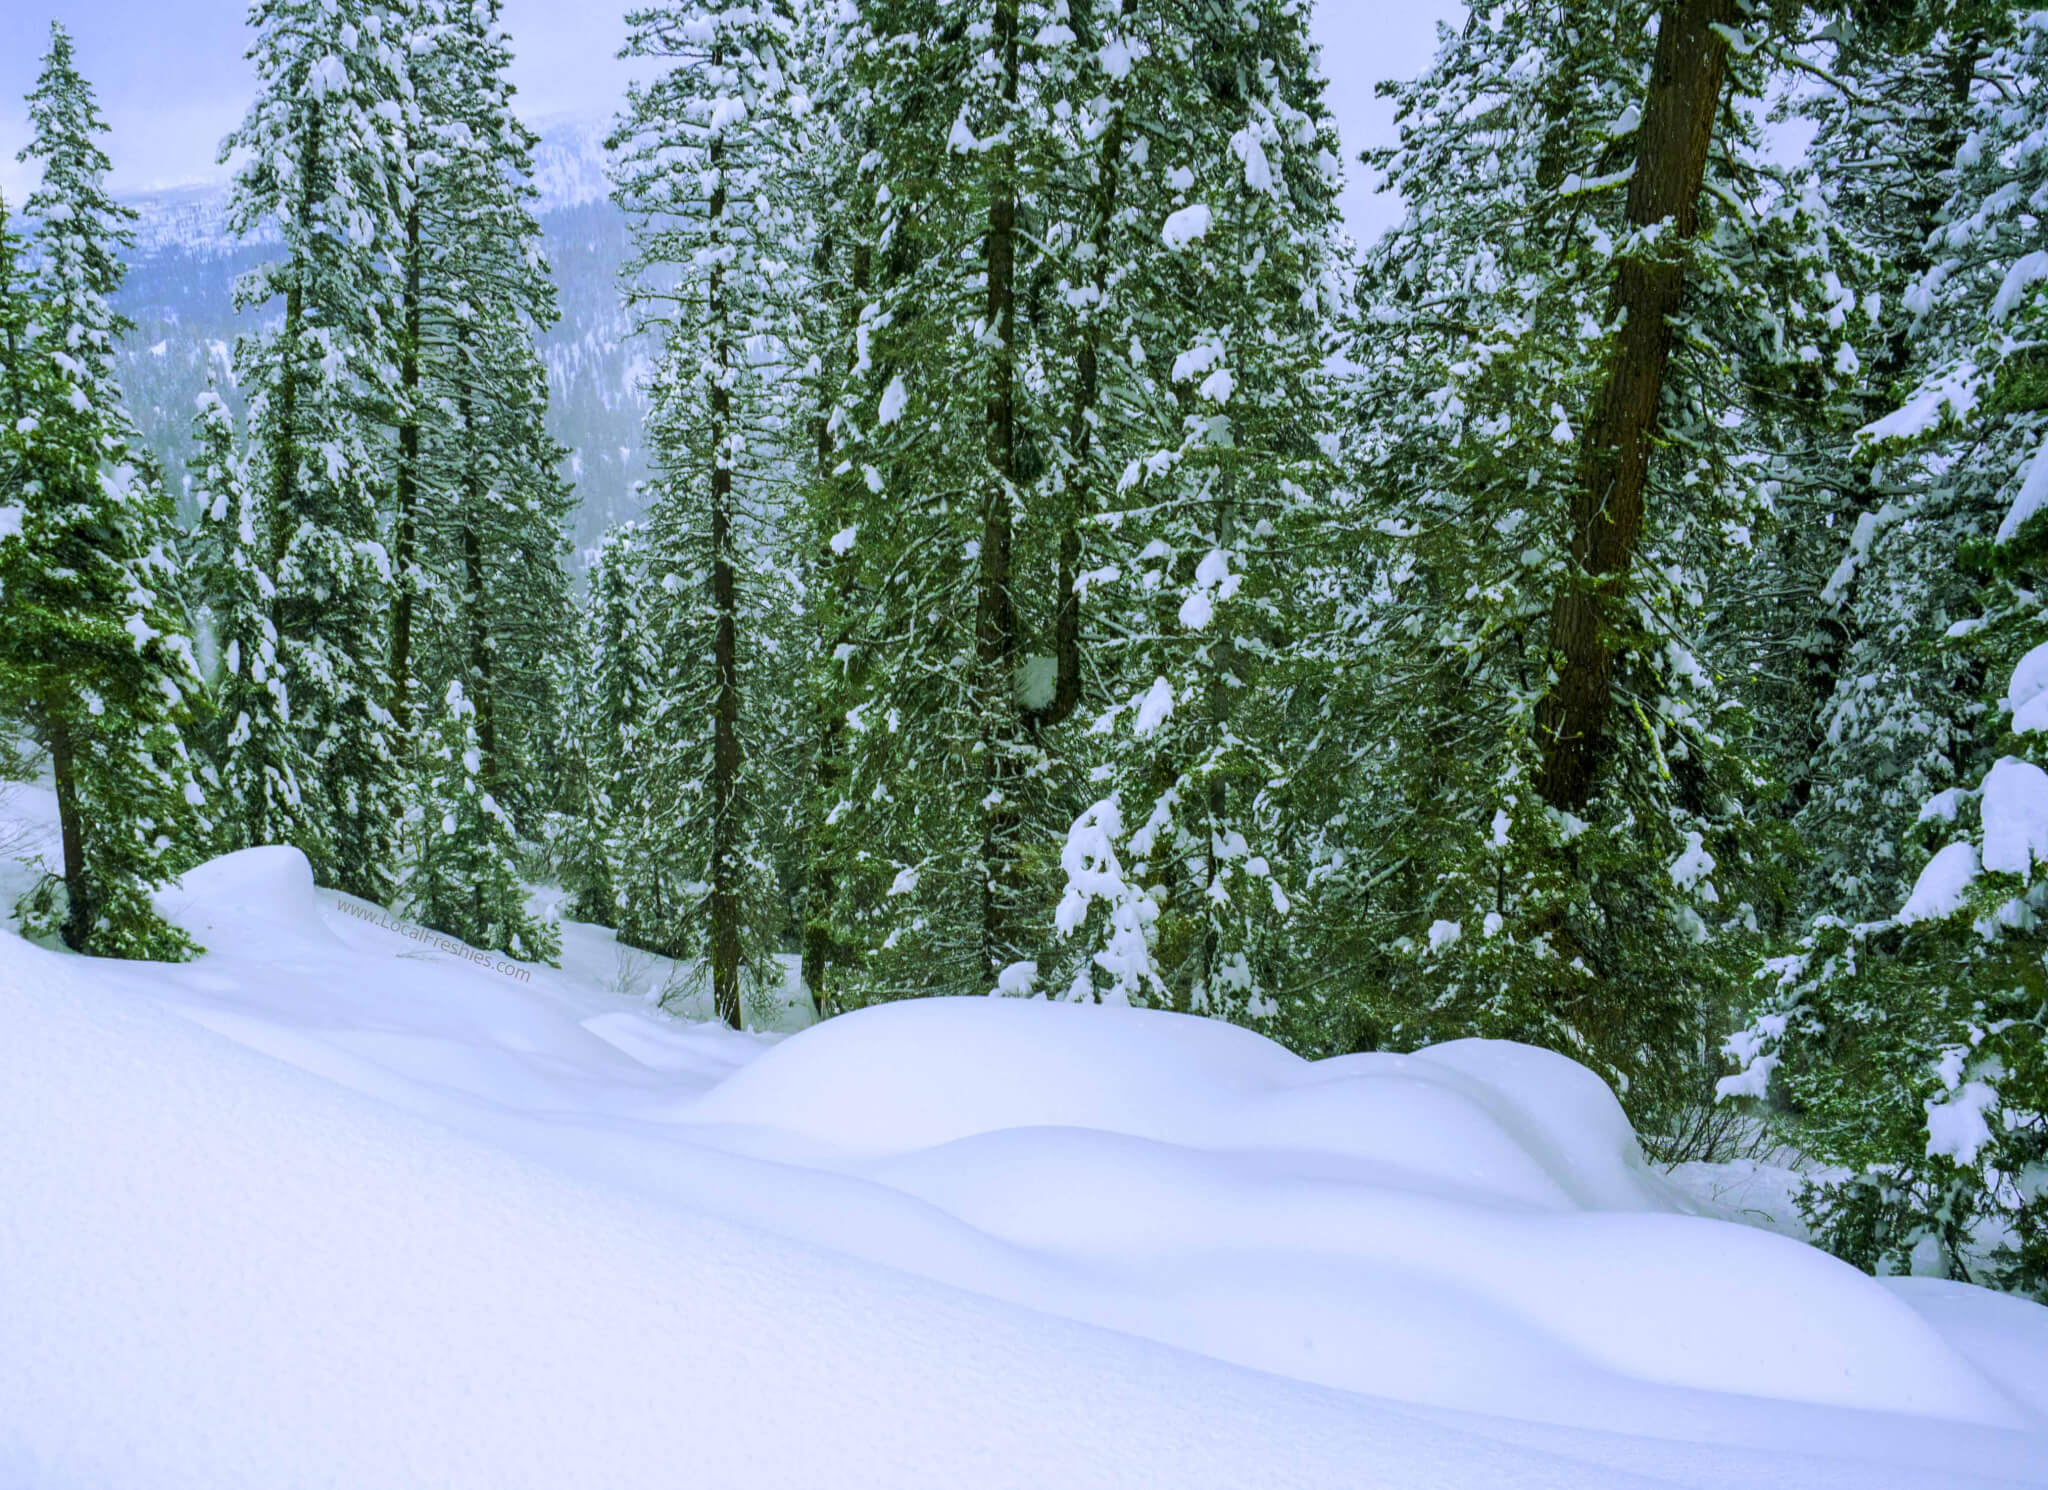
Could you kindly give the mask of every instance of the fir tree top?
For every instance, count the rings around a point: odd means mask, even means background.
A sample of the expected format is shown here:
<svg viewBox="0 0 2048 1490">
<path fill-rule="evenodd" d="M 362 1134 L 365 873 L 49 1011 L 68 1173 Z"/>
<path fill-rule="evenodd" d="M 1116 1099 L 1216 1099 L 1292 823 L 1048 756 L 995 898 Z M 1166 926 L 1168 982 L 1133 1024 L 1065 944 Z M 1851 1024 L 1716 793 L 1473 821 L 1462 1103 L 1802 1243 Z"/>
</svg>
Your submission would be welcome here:
<svg viewBox="0 0 2048 1490">
<path fill-rule="evenodd" d="M 106 407 L 118 402 L 114 370 L 115 343 L 129 326 L 110 306 L 125 273 L 122 251 L 132 246 L 135 211 L 113 199 L 104 182 L 112 164 L 95 137 L 107 133 L 91 86 L 77 70 L 71 38 L 61 23 L 53 22 L 40 76 L 28 99 L 32 138 L 17 159 L 41 162 L 42 180 L 26 201 L 26 214 L 39 222 L 37 292 L 47 302 L 61 353 L 59 367 L 91 407 Z"/>
</svg>

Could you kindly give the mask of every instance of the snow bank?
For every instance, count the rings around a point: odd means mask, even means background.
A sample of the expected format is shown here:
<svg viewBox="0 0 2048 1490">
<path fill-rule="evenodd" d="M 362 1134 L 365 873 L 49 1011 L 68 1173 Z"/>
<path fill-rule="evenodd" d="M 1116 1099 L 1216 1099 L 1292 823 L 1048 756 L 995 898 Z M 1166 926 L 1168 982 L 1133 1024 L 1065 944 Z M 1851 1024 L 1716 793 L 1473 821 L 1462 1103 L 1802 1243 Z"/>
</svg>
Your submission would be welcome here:
<svg viewBox="0 0 2048 1490">
<path fill-rule="evenodd" d="M 2007 756 L 1994 764 L 1982 785 L 1983 867 L 1986 871 L 2029 875 L 2035 862 L 2048 862 L 2048 774 L 2033 763 Z"/>
<path fill-rule="evenodd" d="M 159 910 L 202 942 L 289 939 L 333 943 L 337 940 L 321 914 L 311 865 L 302 850 L 286 846 L 264 846 L 225 855 L 196 867 L 158 897 Z"/>
<path fill-rule="evenodd" d="M 2002 545 L 2012 541 L 2026 524 L 2048 504 L 2048 439 L 2044 441 L 2026 468 L 2020 487 L 1996 534 L 1996 542 Z"/>
<path fill-rule="evenodd" d="M 2005 704 L 2013 715 L 2012 728 L 2015 735 L 2048 730 L 2048 643 L 2032 648 L 2016 665 L 2009 684 Z"/>
<path fill-rule="evenodd" d="M 1040 1306 L 1193 1346 L 1215 1355 L 1355 1390 L 1401 1394 L 1430 1377 L 1433 1397 L 1499 1409 L 1503 1383 L 1550 1377 L 1597 1396 L 1600 1373 L 1692 1388 L 1996 1422 L 2011 1421 L 2011 1407 L 1909 1310 L 1860 1273 L 1814 1250 L 1758 1230 L 1688 1215 L 1646 1168 L 1617 1102 L 1592 1073 L 1551 1052 L 1496 1042 L 1465 1041 L 1416 1056 L 1357 1055 L 1311 1064 L 1245 1029 L 1154 1011 L 1022 1000 L 920 1000 L 855 1013 L 785 1042 L 708 1094 L 685 1118 L 795 1134 L 813 1163 L 833 1162 L 926 1201 L 984 1234 L 1057 1258 L 1086 1275 L 1165 1273 L 1146 1285 L 1172 1303 L 1159 1311 L 1085 1287 L 1040 1294 Z M 1484 1359 L 1498 1379 L 1460 1392 L 1457 1375 Z"/>
<path fill-rule="evenodd" d="M 1883 1285 L 1926 1317 L 1952 1346 L 2015 1399 L 2048 1422 L 2048 1309 L 2023 1299 L 1944 1279 L 1926 1278 L 1886 1278 Z"/>
<path fill-rule="evenodd" d="M 1165 1014 L 1004 999 L 921 1002 L 858 1013 L 783 1041 L 669 1019 L 605 933 L 568 925 L 564 968 L 513 977 L 419 941 L 311 882 L 288 850 L 204 865 L 163 901 L 211 950 L 187 966 L 96 963 L 0 939 L 0 1485 L 197 1487 L 347 1485 L 1212 1485 L 1942 1487 L 2048 1480 L 2039 1396 L 2016 1387 L 2044 1317 L 1890 1290 L 1795 1242 L 1714 1218 L 1648 1170 L 1608 1089 L 1556 1054 L 1486 1041 L 1309 1064 L 1245 1030 Z"/>
<path fill-rule="evenodd" d="M 665 1486 L 830 1487 L 1190 1486 L 1569 1487 L 1586 1483 L 1586 1465 L 1007 1307 L 578 1182 L 404 1116 L 80 980 L 76 963 L 0 935 L 0 1125 L 0 1485 L 118 1490 L 282 1490 L 301 1485 L 567 1490 Z"/>
<path fill-rule="evenodd" d="M 1544 1208 L 1661 1209 L 1669 1194 L 1647 1170 L 1620 1105 L 1592 1072 L 1550 1052 L 1499 1042 L 1460 1041 L 1414 1057 L 1364 1055 L 1311 1064 L 1249 1030 L 1215 1021 L 1137 1009 L 1017 1000 L 935 999 L 880 1006 L 840 1018 L 813 1036 L 779 1044 L 689 1110 L 691 1121 L 769 1127 L 848 1154 L 893 1155 L 1011 1129 L 1090 1129 L 1173 1144 L 1337 1156 L 1369 1164 L 1420 1188 Z"/>
</svg>

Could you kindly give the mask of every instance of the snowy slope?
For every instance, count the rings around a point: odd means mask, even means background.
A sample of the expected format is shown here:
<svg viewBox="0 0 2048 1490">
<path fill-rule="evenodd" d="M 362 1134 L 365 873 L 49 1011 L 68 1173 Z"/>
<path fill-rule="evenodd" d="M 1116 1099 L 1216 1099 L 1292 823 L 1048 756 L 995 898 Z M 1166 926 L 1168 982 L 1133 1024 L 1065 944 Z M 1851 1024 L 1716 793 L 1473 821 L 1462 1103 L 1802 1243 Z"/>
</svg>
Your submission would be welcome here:
<svg viewBox="0 0 2048 1490">
<path fill-rule="evenodd" d="M 2048 1482 L 2048 1309 L 1954 1285 L 1874 1282 L 1790 1240 L 1702 1215 L 1646 1167 L 1605 1088 L 1568 1061 L 1520 1047 L 1467 1043 L 1418 1055 L 1305 1063 L 1245 1032 L 1176 1016 L 1009 1001 L 939 1001 L 874 1010 L 783 1039 L 666 1019 L 600 932 L 572 927 L 567 967 L 517 976 L 432 945 L 313 885 L 294 850 L 256 850 L 197 869 L 163 904 L 212 949 L 187 967 L 93 963 L 0 937 L 0 1486 L 832 1485 L 1945 1486 Z"/>
</svg>

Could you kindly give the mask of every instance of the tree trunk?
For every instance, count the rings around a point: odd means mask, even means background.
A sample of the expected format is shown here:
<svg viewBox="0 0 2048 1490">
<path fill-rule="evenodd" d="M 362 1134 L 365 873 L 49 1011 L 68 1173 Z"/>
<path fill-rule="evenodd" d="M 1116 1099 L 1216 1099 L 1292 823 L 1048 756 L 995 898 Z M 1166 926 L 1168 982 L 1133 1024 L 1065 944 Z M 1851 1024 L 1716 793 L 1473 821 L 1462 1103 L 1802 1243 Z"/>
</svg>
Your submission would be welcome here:
<svg viewBox="0 0 2048 1490">
<path fill-rule="evenodd" d="M 463 436 L 463 519 L 461 531 L 465 573 L 465 605 L 468 628 L 469 699 L 476 712 L 480 759 L 480 780 L 487 789 L 494 789 L 499 779 L 499 744 L 495 724 L 493 677 L 493 646 L 485 599 L 487 584 L 480 517 L 484 496 L 478 468 L 478 437 L 474 425 L 473 397 L 468 380 L 474 377 L 474 366 L 465 369 L 465 382 L 458 399 L 458 413 Z"/>
<path fill-rule="evenodd" d="M 1014 142 L 993 150 L 986 247 L 986 326 L 993 343 L 989 357 L 985 444 L 987 471 L 983 490 L 976 636 L 984 793 L 981 855 L 982 965 L 990 981 L 1011 960 L 1010 916 L 1019 807 L 1013 798 L 1015 768 L 1017 624 L 1012 580 L 1013 504 L 1016 486 L 1015 308 L 1017 173 Z M 1003 133 L 1013 123 L 1020 84 L 1019 0 L 996 0 L 993 40 L 1002 66 Z"/>
<path fill-rule="evenodd" d="M 833 923 L 838 887 L 832 853 L 834 830 L 821 818 L 811 825 L 808 905 L 802 953 L 802 976 L 820 1019 L 832 1011 L 832 998 L 827 983 L 835 942 Z M 821 804 L 834 804 L 845 770 L 841 755 L 846 727 L 845 714 L 835 693 L 824 691 L 819 712 L 815 767 L 816 800 Z M 831 572 L 840 609 L 838 630 L 829 657 L 841 667 L 839 648 L 852 640 L 846 614 L 853 597 L 854 577 L 852 556 L 833 552 L 829 538 L 819 557 L 824 570 Z M 861 242 L 851 252 L 851 295 L 844 313 L 844 328 L 850 339 L 872 280 L 872 249 Z M 821 484 L 833 482 L 836 451 L 829 412 L 822 412 L 816 426 L 817 477 Z M 858 367 L 858 352 L 849 353 L 849 368 Z M 821 270 L 829 265 L 829 249 L 820 257 Z M 833 806 L 825 805 L 822 812 L 829 816 Z"/>
<path fill-rule="evenodd" d="M 1629 573 L 1639 545 L 1649 469 L 1659 431 L 1660 404 L 1675 334 L 1669 320 L 1680 308 L 1686 286 L 1683 264 L 1661 243 L 1619 262 L 1610 309 L 1623 323 L 1582 441 L 1571 507 L 1572 576 L 1553 610 L 1551 642 L 1558 676 L 1539 707 L 1537 721 L 1544 754 L 1537 786 L 1546 802 L 1562 810 L 1581 809 L 1591 797 L 1607 745 L 1616 650 L 1614 633 Z M 1636 167 L 1627 192 L 1627 222 L 1636 231 L 1662 224 L 1681 242 L 1698 231 L 1698 201 L 1728 68 L 1729 47 L 1712 26 L 1734 24 L 1740 17 L 1739 0 L 1679 0 L 1665 7 L 1637 143 Z"/>
<path fill-rule="evenodd" d="M 44 709 L 57 799 L 63 869 L 68 905 L 60 936 L 68 947 L 77 952 L 88 952 L 98 913 L 97 903 L 84 858 L 84 826 L 78 800 L 77 769 L 71 730 L 59 704 L 53 700 Z"/>
<path fill-rule="evenodd" d="M 413 724 L 411 657 L 415 607 L 420 445 L 421 434 L 419 409 L 421 316 L 421 211 L 416 198 L 407 213 L 404 298 L 404 334 L 400 365 L 401 404 L 398 433 L 399 457 L 396 485 L 395 565 L 397 584 L 394 607 L 390 674 L 390 708 L 402 750 L 410 741 Z"/>
<path fill-rule="evenodd" d="M 717 378 L 710 395 L 712 453 L 711 530 L 715 689 L 712 775 L 711 918 L 711 969 L 714 1006 L 719 1017 L 735 1030 L 741 1027 L 740 981 L 741 955 L 738 828 L 740 756 L 733 513 L 733 421 L 730 382 L 736 354 L 729 319 L 724 266 L 712 268 L 709 303 L 716 344 Z M 723 142 L 715 135 L 709 149 L 710 167 L 719 180 L 711 196 L 710 211 L 714 240 L 720 234 L 729 198 L 722 178 Z M 713 66 L 719 65 L 719 51 L 713 50 Z"/>
</svg>

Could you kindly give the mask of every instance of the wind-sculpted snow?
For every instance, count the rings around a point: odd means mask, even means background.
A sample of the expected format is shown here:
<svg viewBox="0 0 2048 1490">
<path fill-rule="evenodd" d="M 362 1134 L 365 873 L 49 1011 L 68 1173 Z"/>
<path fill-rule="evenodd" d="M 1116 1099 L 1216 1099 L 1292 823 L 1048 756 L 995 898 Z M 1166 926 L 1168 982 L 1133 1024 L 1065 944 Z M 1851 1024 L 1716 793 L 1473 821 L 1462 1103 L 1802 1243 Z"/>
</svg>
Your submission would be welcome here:
<svg viewBox="0 0 2048 1490">
<path fill-rule="evenodd" d="M 564 966 L 510 979 L 314 885 L 297 851 L 261 848 L 202 865 L 160 903 L 210 949 L 188 966 L 97 963 L 0 938 L 0 1484 L 11 1486 L 969 1486 L 1918 1486 L 2048 1483 L 2038 1363 L 2048 1356 L 2048 1310 L 1968 1289 L 1888 1288 L 1796 1242 L 1698 1212 L 1645 1165 L 1613 1096 L 1587 1071 L 1551 1053 L 1485 1041 L 1308 1064 L 1251 1032 L 1171 1014 L 1007 999 L 926 1001 L 865 1011 L 783 1038 L 669 1018 L 650 999 L 702 1002 L 693 969 L 629 951 L 596 928 L 565 927 Z M 793 984 L 763 1006 L 784 1029 L 809 1017 Z"/>
<path fill-rule="evenodd" d="M 1247 1030 L 1157 1011 L 978 999 L 917 1001 L 856 1013 L 788 1041 L 710 1092 L 687 1117 L 798 1136 L 802 1155 L 919 1197 L 986 1235 L 1060 1260 L 1084 1286 L 1032 1302 L 1287 1374 L 1358 1390 L 1552 1415 L 1559 1383 L 1597 1399 L 1607 1373 L 1648 1382 L 1993 1422 L 2013 1422 L 2010 1404 L 1944 1346 L 1927 1323 L 1870 1279 L 1813 1249 L 1755 1229 L 1688 1214 L 1643 1163 L 1618 1104 L 1592 1073 L 1560 1056 L 1523 1046 L 1469 1040 L 1413 1056 L 1358 1055 L 1309 1064 Z M 1512 1403 L 1459 1385 L 1460 1366 L 1478 1360 L 1520 1387 Z M 1139 1298 L 1114 1297 L 1105 1279 L 1145 1279 Z"/>
</svg>

